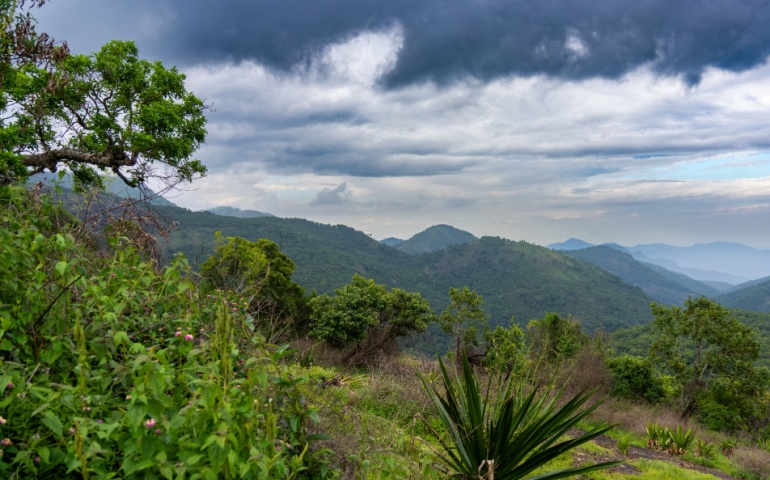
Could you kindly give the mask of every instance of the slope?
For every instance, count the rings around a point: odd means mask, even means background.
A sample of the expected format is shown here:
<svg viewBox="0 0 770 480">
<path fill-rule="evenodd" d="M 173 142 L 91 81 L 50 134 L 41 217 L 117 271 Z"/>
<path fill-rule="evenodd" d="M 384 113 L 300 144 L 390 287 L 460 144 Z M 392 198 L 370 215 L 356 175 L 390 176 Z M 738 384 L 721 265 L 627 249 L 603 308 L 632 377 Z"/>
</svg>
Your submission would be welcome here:
<svg viewBox="0 0 770 480">
<path fill-rule="evenodd" d="M 668 271 L 661 267 L 637 261 L 630 254 L 608 246 L 598 246 L 579 250 L 564 251 L 567 255 L 587 261 L 621 278 L 624 282 L 638 287 L 656 301 L 666 304 L 680 304 L 690 296 L 713 295 L 717 293 L 715 289 L 683 275 Z"/>
<path fill-rule="evenodd" d="M 728 293 L 717 296 L 715 299 L 725 306 L 760 312 L 770 312 L 770 278 L 764 278 L 757 282 L 748 282 L 749 286 L 732 291 Z"/>
<path fill-rule="evenodd" d="M 437 312 L 448 304 L 448 288 L 468 286 L 484 296 L 486 307 L 493 324 L 507 324 L 512 315 L 521 325 L 550 311 L 579 317 L 589 331 L 599 328 L 607 330 L 644 323 L 649 320 L 649 297 L 637 288 L 629 286 L 616 277 L 588 263 L 536 245 L 488 237 L 428 254 L 413 256 L 381 244 L 363 233 L 341 225 L 331 226 L 300 219 L 262 218 L 239 219 L 186 210 L 176 207 L 162 207 L 157 210 L 179 225 L 165 248 L 166 256 L 181 250 L 196 266 L 212 253 L 214 232 L 221 231 L 224 236 L 240 236 L 248 239 L 267 238 L 277 243 L 296 264 L 295 280 L 308 290 L 329 293 L 350 281 L 354 272 L 390 286 L 420 292 Z"/>
<path fill-rule="evenodd" d="M 471 233 L 455 228 L 451 226 L 442 224 L 430 227 L 427 229 L 396 245 L 397 249 L 410 254 L 419 254 L 433 252 L 455 245 L 474 241 L 477 238 Z"/>
<path fill-rule="evenodd" d="M 622 327 L 646 323 L 650 318 L 649 304 L 652 300 L 639 289 L 625 283 L 619 278 L 589 263 L 537 245 L 491 237 L 485 237 L 477 241 L 422 256 L 424 268 L 432 285 L 445 292 L 451 287 L 467 286 L 483 296 L 493 324 L 506 324 L 513 315 L 518 324 L 525 325 L 529 320 L 542 317 L 548 312 L 555 312 L 561 315 L 572 315 L 580 319 L 587 330 L 603 329 L 609 331 Z M 445 301 L 435 304 L 443 308 Z"/>
</svg>

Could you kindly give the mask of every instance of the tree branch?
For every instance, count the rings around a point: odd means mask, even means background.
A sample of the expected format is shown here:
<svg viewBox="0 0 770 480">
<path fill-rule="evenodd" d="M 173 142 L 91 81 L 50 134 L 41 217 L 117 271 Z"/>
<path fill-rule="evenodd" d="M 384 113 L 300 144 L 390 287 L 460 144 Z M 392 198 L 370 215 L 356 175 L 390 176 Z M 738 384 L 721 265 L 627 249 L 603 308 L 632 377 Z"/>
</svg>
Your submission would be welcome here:
<svg viewBox="0 0 770 480">
<path fill-rule="evenodd" d="M 67 147 L 51 150 L 42 153 L 25 155 L 22 159 L 25 165 L 29 167 L 47 168 L 54 172 L 57 164 L 62 161 L 74 161 L 102 167 L 114 167 L 129 166 L 135 163 L 126 153 L 121 151 L 98 154 L 83 152 Z"/>
</svg>

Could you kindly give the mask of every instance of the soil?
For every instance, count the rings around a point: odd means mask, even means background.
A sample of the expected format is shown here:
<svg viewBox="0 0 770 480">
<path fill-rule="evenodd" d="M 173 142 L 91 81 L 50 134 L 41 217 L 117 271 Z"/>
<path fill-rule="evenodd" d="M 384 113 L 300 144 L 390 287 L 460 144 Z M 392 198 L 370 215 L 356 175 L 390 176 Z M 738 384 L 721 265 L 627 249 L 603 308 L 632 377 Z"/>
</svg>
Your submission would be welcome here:
<svg viewBox="0 0 770 480">
<path fill-rule="evenodd" d="M 617 448 L 617 441 L 609 436 L 603 435 L 593 439 L 594 443 L 609 450 L 611 454 L 595 455 L 582 452 L 574 452 L 573 455 L 578 464 L 614 461 L 625 461 L 638 459 L 657 460 L 673 464 L 681 468 L 696 471 L 726 480 L 732 480 L 736 478 L 719 470 L 706 467 L 686 461 L 678 457 L 661 452 L 631 445 L 624 457 Z M 639 469 L 627 463 L 610 468 L 609 471 L 625 474 L 631 474 L 642 473 Z M 586 432 L 573 428 L 569 433 L 570 436 L 577 436 Z"/>
</svg>

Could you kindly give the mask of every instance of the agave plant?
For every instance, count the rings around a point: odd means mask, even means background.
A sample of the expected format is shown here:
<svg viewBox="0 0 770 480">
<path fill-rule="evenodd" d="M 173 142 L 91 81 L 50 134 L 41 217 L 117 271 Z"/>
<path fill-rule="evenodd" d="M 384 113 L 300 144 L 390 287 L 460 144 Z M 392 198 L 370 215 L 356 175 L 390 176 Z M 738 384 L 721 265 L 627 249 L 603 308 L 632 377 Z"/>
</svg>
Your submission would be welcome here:
<svg viewBox="0 0 770 480">
<path fill-rule="evenodd" d="M 725 456 L 729 456 L 733 453 L 734 449 L 736 446 L 737 442 L 733 440 L 729 439 L 726 439 L 721 442 L 719 447 L 722 452 Z"/>
<path fill-rule="evenodd" d="M 556 403 L 559 395 L 550 396 L 547 392 L 537 398 L 535 391 L 526 394 L 523 384 L 514 389 L 513 379 L 498 383 L 495 395 L 490 397 L 491 381 L 484 395 L 466 357 L 462 362 L 462 379 L 450 375 L 439 357 L 445 392 L 445 396 L 438 394 L 422 376 L 423 384 L 431 399 L 446 430 L 448 435 L 433 431 L 443 451 L 437 453 L 452 478 L 475 479 L 515 480 L 524 478 L 540 467 L 564 453 L 608 431 L 613 425 L 600 425 L 573 439 L 563 439 L 564 435 L 598 406 L 602 401 L 584 407 L 594 391 L 581 392 L 559 408 Z M 598 464 L 559 470 L 531 477 L 540 480 L 564 478 L 614 466 L 623 462 L 607 462 Z"/>
<path fill-rule="evenodd" d="M 647 441 L 648 448 L 658 450 L 660 447 L 660 443 L 664 435 L 665 429 L 654 423 L 648 422 L 645 429 L 648 437 L 648 443 Z"/>
<path fill-rule="evenodd" d="M 690 429 L 684 430 L 681 425 L 677 425 L 675 430 L 667 429 L 668 438 L 667 445 L 667 453 L 677 455 L 682 455 L 687 452 L 695 441 L 695 433 Z"/>
<path fill-rule="evenodd" d="M 703 440 L 697 440 L 695 443 L 695 454 L 705 459 L 714 459 L 716 455 L 715 444 L 707 442 Z"/>
</svg>

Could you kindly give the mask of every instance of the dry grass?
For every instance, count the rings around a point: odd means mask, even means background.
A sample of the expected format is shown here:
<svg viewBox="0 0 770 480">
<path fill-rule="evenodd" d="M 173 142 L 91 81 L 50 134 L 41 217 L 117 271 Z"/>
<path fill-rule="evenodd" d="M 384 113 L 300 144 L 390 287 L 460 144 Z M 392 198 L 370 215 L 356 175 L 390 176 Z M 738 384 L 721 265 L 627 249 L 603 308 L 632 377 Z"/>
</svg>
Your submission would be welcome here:
<svg viewBox="0 0 770 480">
<path fill-rule="evenodd" d="M 740 446 L 735 448 L 732 458 L 732 460 L 744 470 L 762 479 L 770 479 L 770 453 L 757 447 L 750 447 Z"/>
</svg>

